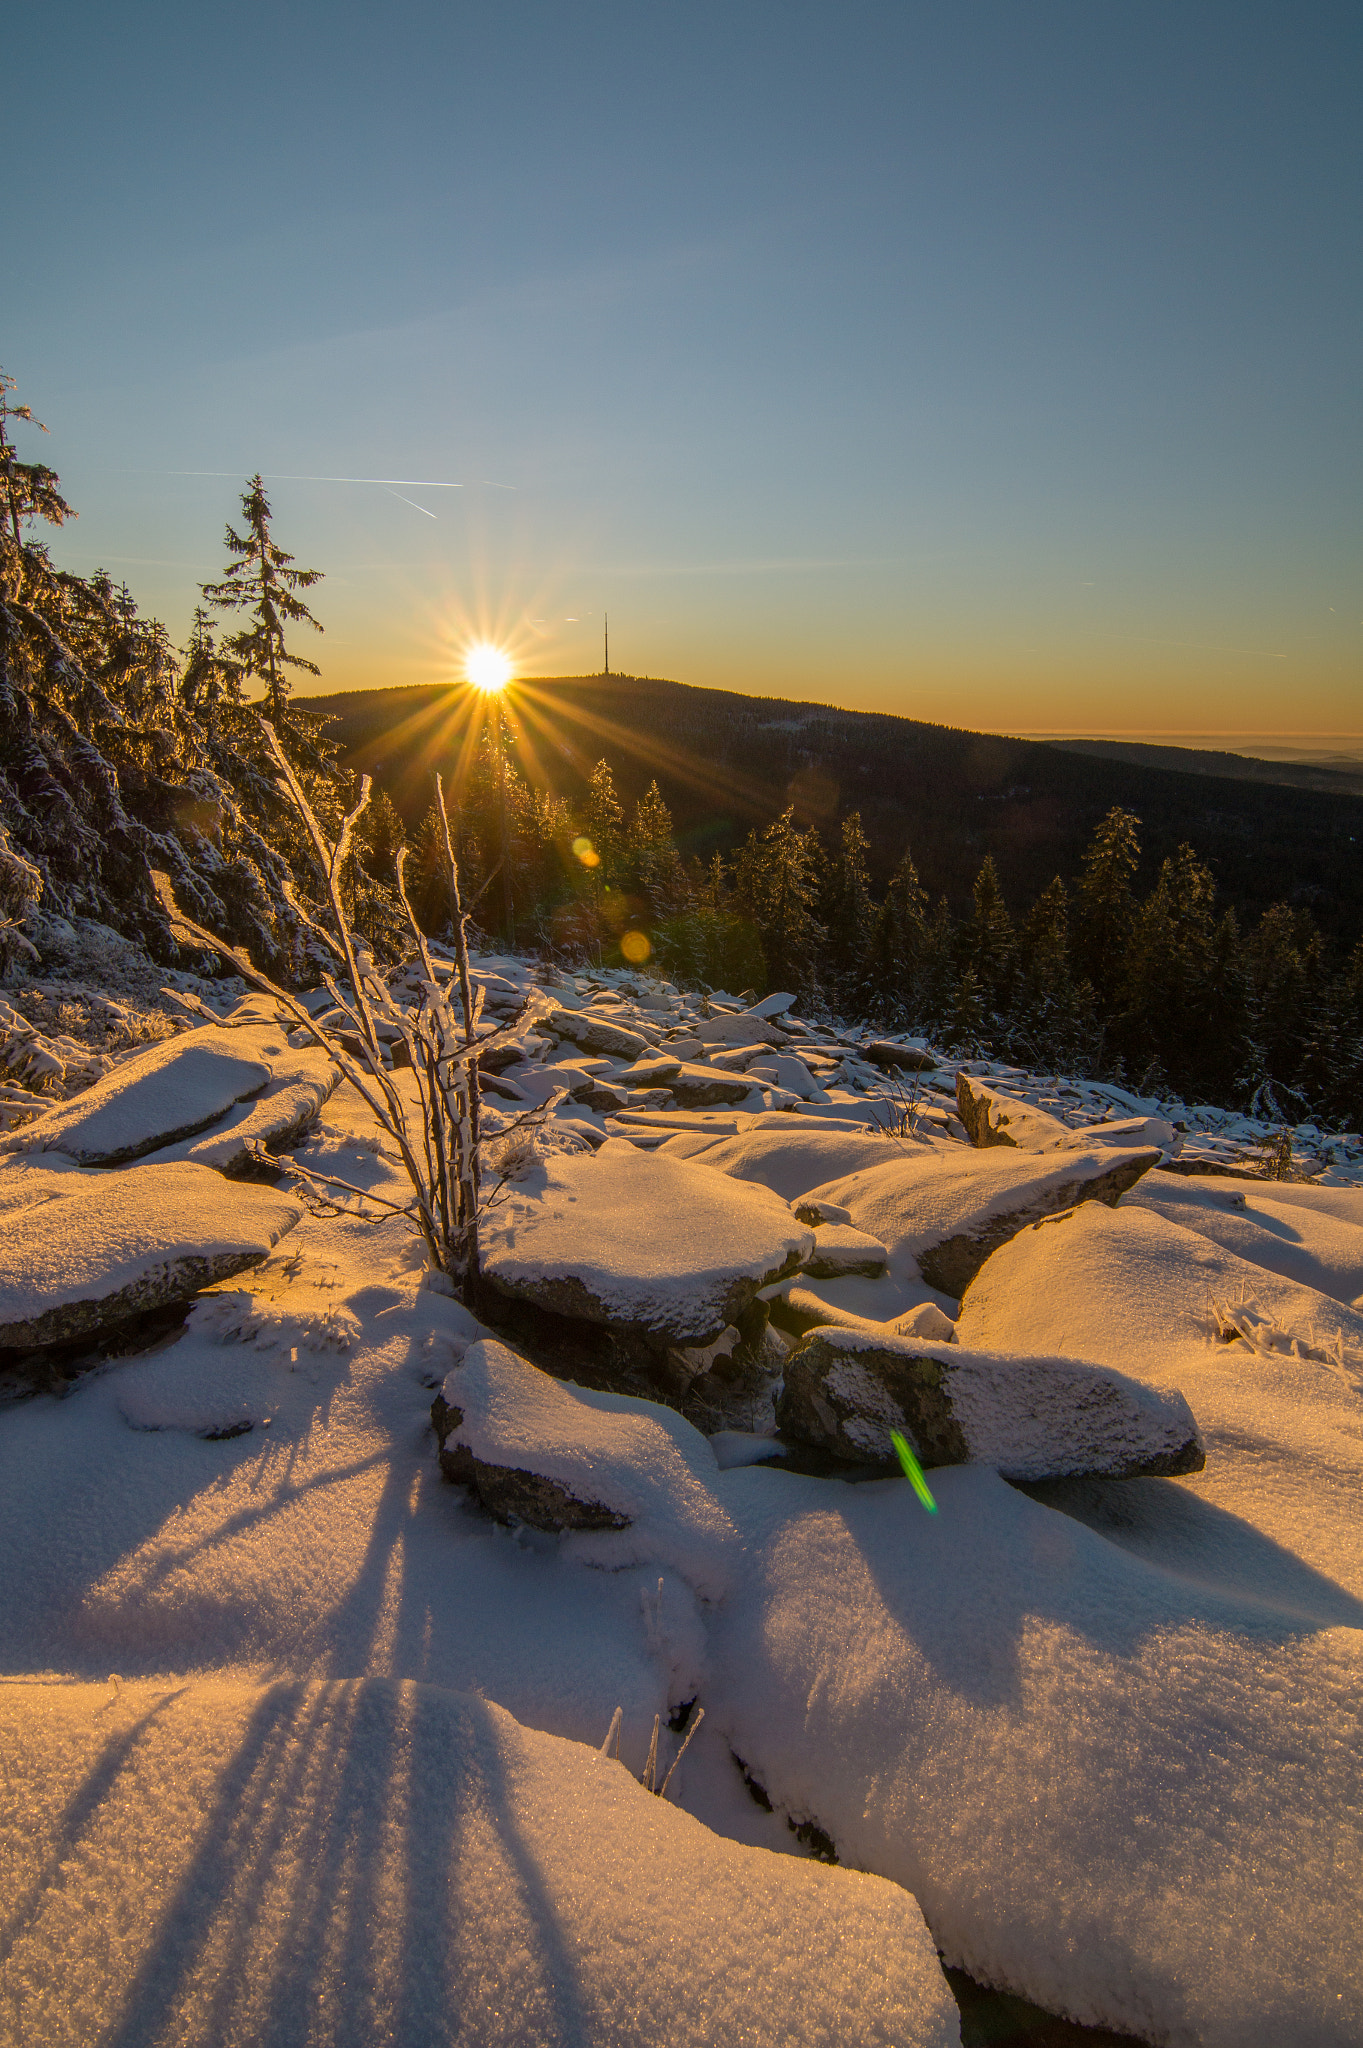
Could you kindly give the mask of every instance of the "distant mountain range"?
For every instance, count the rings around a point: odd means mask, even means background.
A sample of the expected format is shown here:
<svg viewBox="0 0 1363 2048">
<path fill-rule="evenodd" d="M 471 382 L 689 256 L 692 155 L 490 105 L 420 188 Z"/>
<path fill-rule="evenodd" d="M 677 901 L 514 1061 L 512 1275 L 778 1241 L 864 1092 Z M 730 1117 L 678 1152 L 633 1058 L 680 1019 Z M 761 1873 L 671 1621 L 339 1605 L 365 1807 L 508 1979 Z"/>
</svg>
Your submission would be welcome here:
<svg viewBox="0 0 1363 2048">
<path fill-rule="evenodd" d="M 909 844 L 925 886 L 962 910 L 984 855 L 994 854 L 1010 903 L 1027 904 L 1054 874 L 1076 876 L 1093 828 L 1114 804 L 1139 814 L 1147 883 L 1180 841 L 1189 840 L 1212 868 L 1224 897 L 1249 921 L 1276 900 L 1310 908 L 1323 928 L 1350 945 L 1363 931 L 1363 775 L 1120 741 L 1035 741 L 971 732 L 898 717 L 700 688 L 657 679 L 602 675 L 540 679 L 518 687 L 514 754 L 530 779 L 576 799 L 597 759 L 609 759 L 622 795 L 632 801 L 656 777 L 686 853 L 730 852 L 749 832 L 792 803 L 799 820 L 829 834 L 848 811 L 859 810 L 871 844 L 874 878 L 880 885 Z M 374 773 L 412 826 L 430 803 L 434 767 L 454 776 L 470 715 L 467 690 L 421 686 L 298 699 L 299 707 L 329 714 L 347 765 Z"/>
<path fill-rule="evenodd" d="M 1337 794 L 1363 795 L 1363 766 L 1329 766 L 1301 757 L 1263 758 L 1231 752 L 1120 740 L 1074 738 L 1045 740 L 1045 744 L 1110 760 L 1122 760 L 1138 766 L 1166 768 L 1199 775 L 1276 784 Z"/>
</svg>

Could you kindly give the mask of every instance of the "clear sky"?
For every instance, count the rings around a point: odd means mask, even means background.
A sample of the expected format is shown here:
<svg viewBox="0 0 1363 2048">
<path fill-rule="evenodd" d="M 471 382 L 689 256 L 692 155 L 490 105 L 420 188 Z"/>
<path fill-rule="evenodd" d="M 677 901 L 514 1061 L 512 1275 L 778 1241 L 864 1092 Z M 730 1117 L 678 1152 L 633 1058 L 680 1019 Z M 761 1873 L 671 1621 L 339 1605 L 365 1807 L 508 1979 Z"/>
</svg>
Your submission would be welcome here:
<svg viewBox="0 0 1363 2048">
<path fill-rule="evenodd" d="M 0 357 L 53 435 L 42 445 L 81 516 L 54 548 L 76 570 L 103 563 L 181 638 L 248 471 L 270 474 L 278 539 L 327 578 L 314 593 L 323 689 L 436 679 L 473 633 L 504 637 L 527 674 L 597 669 L 606 610 L 614 668 L 996 729 L 1354 733 L 1363 728 L 1360 172 L 1363 11 L 1346 3 L 822 0 L 479 0 L 113 6 L 51 1 L 10 12 L 5 31 L 5 249 Z"/>
</svg>

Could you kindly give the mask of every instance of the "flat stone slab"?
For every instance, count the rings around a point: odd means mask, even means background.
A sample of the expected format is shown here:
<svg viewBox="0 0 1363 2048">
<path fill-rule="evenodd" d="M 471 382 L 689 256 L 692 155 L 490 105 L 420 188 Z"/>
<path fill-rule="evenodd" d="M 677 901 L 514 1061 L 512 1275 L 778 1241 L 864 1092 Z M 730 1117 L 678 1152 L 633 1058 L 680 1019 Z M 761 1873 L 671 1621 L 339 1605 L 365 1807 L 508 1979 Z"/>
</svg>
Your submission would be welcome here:
<svg viewBox="0 0 1363 2048">
<path fill-rule="evenodd" d="M 782 1432 L 851 1463 L 896 1464 L 892 1430 L 904 1435 L 924 1466 L 983 1464 L 1018 1482 L 1081 1476 L 1113 1479 L 1179 1475 L 1203 1470 L 1206 1454 L 1193 1416 L 1180 1392 L 1149 1387 L 1112 1370 L 1072 1359 L 970 1351 L 930 1341 L 845 1329 L 820 1329 L 803 1338 L 787 1361 L 777 1420 Z"/>
<path fill-rule="evenodd" d="M 1038 1156 L 1007 1148 L 984 1150 L 943 1146 L 918 1153 L 892 1146 L 890 1158 L 802 1192 L 846 1207 L 856 1227 L 879 1239 L 889 1250 L 892 1270 L 912 1260 L 925 1283 L 951 1298 L 959 1299 L 991 1253 L 1028 1225 L 1091 1200 L 1112 1205 L 1161 1159 L 1159 1151 L 1124 1151 L 1105 1148 L 1075 1149 Z"/>
<path fill-rule="evenodd" d="M 262 1143 L 271 1154 L 287 1150 L 306 1134 L 341 1080 L 340 1068 L 318 1047 L 293 1049 L 276 1065 L 269 1087 L 258 1097 L 239 1104 L 205 1132 L 156 1151 L 144 1159 L 147 1164 L 190 1160 L 231 1176 L 252 1172 L 256 1163 L 255 1145 Z"/>
<path fill-rule="evenodd" d="M 548 1531 L 622 1532 L 634 1527 L 648 1536 L 652 1555 L 713 1595 L 727 1582 L 727 1553 L 736 1546 L 735 1530 L 713 1491 L 717 1463 L 704 1436 L 674 1411 L 653 1402 L 561 1383 L 497 1340 L 472 1343 L 458 1367 L 448 1374 L 431 1408 L 442 1470 L 451 1481 L 469 1485 L 498 1520 L 519 1520 Z"/>
<path fill-rule="evenodd" d="M 544 1021 L 546 1028 L 590 1053 L 629 1060 L 637 1059 L 651 1049 L 648 1040 L 641 1034 L 611 1021 L 602 1014 L 592 1011 L 578 1012 L 560 1008 L 552 1010 Z"/>
<path fill-rule="evenodd" d="M 888 1249 L 876 1239 L 846 1223 L 835 1221 L 815 1225 L 815 1248 L 805 1263 L 805 1272 L 812 1278 L 836 1278 L 852 1275 L 875 1277 L 885 1272 L 888 1262 Z"/>
<path fill-rule="evenodd" d="M 562 1315 L 621 1328 L 665 1346 L 707 1344 L 741 1316 L 761 1288 L 798 1269 L 813 1248 L 814 1235 L 769 1191 L 728 1182 L 697 1166 L 612 1139 L 592 1155 L 556 1154 L 530 1165 L 487 1216 L 480 1234 L 482 1275 L 495 1290 Z"/>
<path fill-rule="evenodd" d="M 89 1089 L 49 1111 L 0 1142 L 0 1151 L 25 1152 L 58 1151 L 86 1166 L 110 1166 L 128 1162 L 207 1128 L 242 1100 L 262 1093 L 273 1077 L 267 1045 L 283 1055 L 289 1051 L 283 1033 L 265 1028 L 226 1030 L 208 1026 L 154 1046 L 113 1068 Z"/>
<path fill-rule="evenodd" d="M 230 1181 L 201 1164 L 138 1165 L 113 1174 L 20 1160 L 0 1167 L 0 1349 L 36 1349 L 93 1334 L 155 1307 L 187 1299 L 204 1287 L 260 1263 L 303 1214 L 300 1202 L 274 1189 Z"/>
</svg>

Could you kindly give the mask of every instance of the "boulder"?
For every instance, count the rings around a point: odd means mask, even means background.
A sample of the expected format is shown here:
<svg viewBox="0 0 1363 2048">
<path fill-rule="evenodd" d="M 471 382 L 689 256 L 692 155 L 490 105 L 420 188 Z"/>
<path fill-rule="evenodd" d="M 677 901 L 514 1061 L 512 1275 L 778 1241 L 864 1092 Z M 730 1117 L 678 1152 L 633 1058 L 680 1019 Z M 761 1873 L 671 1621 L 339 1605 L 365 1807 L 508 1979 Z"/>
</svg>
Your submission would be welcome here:
<svg viewBox="0 0 1363 2048">
<path fill-rule="evenodd" d="M 749 1127 L 726 1136 L 696 1153 L 696 1164 L 741 1181 L 762 1184 L 790 1203 L 855 1168 L 868 1168 L 900 1158 L 898 1148 L 862 1127 L 837 1129 L 803 1122 L 781 1115 L 778 1128 Z M 681 1136 L 664 1150 L 681 1154 L 691 1149 L 697 1141 Z"/>
<path fill-rule="evenodd" d="M 593 1156 L 558 1154 L 532 1163 L 488 1215 L 480 1236 L 482 1278 L 498 1293 L 572 1318 L 625 1330 L 661 1346 L 709 1344 L 729 1323 L 737 1323 L 760 1288 L 799 1268 L 813 1247 L 813 1234 L 796 1221 L 786 1204 L 765 1190 L 727 1183 L 700 1167 L 612 1139 Z"/>
<path fill-rule="evenodd" d="M 750 1007 L 748 1014 L 765 1019 L 774 1019 L 784 1015 L 792 1009 L 797 999 L 793 993 L 785 992 L 775 992 L 754 1003 Z"/>
<path fill-rule="evenodd" d="M 963 1071 L 957 1073 L 957 1112 L 972 1144 L 978 1148 L 1008 1147 L 1037 1152 L 1069 1147 L 1074 1141 L 1075 1133 L 1060 1120 L 1024 1102 L 1006 1096 Z"/>
<path fill-rule="evenodd" d="M 939 1061 L 923 1048 L 899 1045 L 888 1041 L 874 1041 L 857 1048 L 857 1056 L 885 1070 L 898 1068 L 913 1072 L 936 1071 Z"/>
<path fill-rule="evenodd" d="M 971 1351 L 922 1339 L 897 1338 L 849 1329 L 821 1329 L 802 1339 L 787 1361 L 777 1420 L 783 1433 L 850 1463 L 895 1464 L 891 1431 L 903 1433 L 925 1467 L 967 1463 L 994 1466 L 1007 1479 L 1029 1481 L 1078 1476 L 1114 1479 L 1187 1474 L 1205 1466 L 1205 1451 L 1193 1417 L 1181 1393 L 1153 1389 L 1112 1370 L 1073 1359 Z"/>
<path fill-rule="evenodd" d="M 649 1042 L 643 1035 L 594 1012 L 578 1012 L 556 1007 L 544 1021 L 544 1026 L 562 1039 L 567 1039 L 589 1053 L 633 1061 L 650 1050 Z"/>
<path fill-rule="evenodd" d="M 801 1192 L 846 1207 L 856 1227 L 879 1239 L 889 1249 L 891 1270 L 906 1276 L 915 1270 L 930 1287 L 958 1300 L 991 1253 L 1029 1224 L 1089 1201 L 1111 1205 L 1161 1158 L 1156 1151 L 1068 1150 L 1038 1157 L 1008 1148 L 978 1151 L 962 1147 L 911 1151 L 879 1141 L 881 1162 Z M 717 1146 L 698 1163 L 708 1165 L 723 1148 Z"/>
<path fill-rule="evenodd" d="M 501 1342 L 487 1338 L 471 1344 L 459 1365 L 448 1374 L 431 1408 L 444 1476 L 469 1487 L 499 1520 L 519 1520 L 546 1531 L 621 1532 L 634 1528 L 649 1557 L 680 1572 L 698 1591 L 717 1596 L 728 1582 L 727 1552 L 736 1546 L 735 1532 L 713 1489 L 717 1465 L 704 1436 L 673 1410 L 645 1399 L 562 1384 Z M 620 1567 L 632 1561 L 633 1549 L 614 1545 L 596 1555 Z"/>
<path fill-rule="evenodd" d="M 678 1103 L 692 1109 L 746 1101 L 754 1084 L 743 1075 L 724 1071 L 699 1063 L 683 1063 L 666 1083 Z"/>
<path fill-rule="evenodd" d="M 827 1094 L 803 1060 L 793 1055 L 785 1054 L 756 1063 L 749 1069 L 755 1078 L 767 1080 L 805 1100 L 828 1101 Z"/>
<path fill-rule="evenodd" d="M 16 1161 L 0 1171 L 0 1348 L 30 1350 L 96 1334 L 153 1308 L 188 1299 L 203 1287 L 259 1264 L 302 1214 L 300 1202 L 274 1189 L 229 1182 L 205 1166 L 188 1162 L 135 1166 L 114 1174 Z"/>
<path fill-rule="evenodd" d="M 85 1166 L 110 1166 L 130 1161 L 205 1129 L 242 1100 L 262 1093 L 272 1078 L 271 1058 L 290 1052 L 282 1032 L 262 1028 L 226 1030 L 207 1026 L 153 1046 L 114 1067 L 87 1091 L 58 1105 L 0 1141 L 0 1151 L 27 1152 L 58 1151 Z"/>
<path fill-rule="evenodd" d="M 759 1043 L 778 1048 L 786 1043 L 786 1034 L 764 1017 L 750 1011 L 718 1012 L 701 1021 L 697 1027 L 705 1044 L 743 1046 Z"/>
<path fill-rule="evenodd" d="M 853 1275 L 876 1277 L 885 1272 L 889 1254 L 882 1243 L 849 1224 L 830 1222 L 816 1226 L 814 1247 L 803 1268 L 811 1278 L 837 1278 Z"/>
</svg>

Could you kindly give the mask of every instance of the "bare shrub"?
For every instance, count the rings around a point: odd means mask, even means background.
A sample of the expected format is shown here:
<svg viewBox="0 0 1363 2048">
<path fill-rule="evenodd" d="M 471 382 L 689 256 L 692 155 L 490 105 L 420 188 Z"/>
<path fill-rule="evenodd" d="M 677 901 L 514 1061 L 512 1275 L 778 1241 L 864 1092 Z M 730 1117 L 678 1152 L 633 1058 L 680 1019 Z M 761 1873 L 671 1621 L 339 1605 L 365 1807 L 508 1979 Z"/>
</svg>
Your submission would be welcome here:
<svg viewBox="0 0 1363 2048">
<path fill-rule="evenodd" d="M 416 1003 L 398 1003 L 367 947 L 353 932 L 342 897 L 342 876 L 356 826 L 370 801 L 371 779 L 364 776 L 359 797 L 333 844 L 323 831 L 268 721 L 260 721 L 287 792 L 305 826 L 324 876 L 331 930 L 314 920 L 291 894 L 290 902 L 300 920 L 333 957 L 345 986 L 329 971 L 321 978 L 343 1020 L 344 1043 L 335 1026 L 313 1018 L 304 1004 L 253 964 L 248 955 L 182 915 L 164 874 L 156 877 L 176 938 L 229 957 L 244 978 L 273 997 L 294 1023 L 328 1053 L 361 1096 L 392 1144 L 413 1192 L 403 1203 L 285 1159 L 270 1160 L 330 1203 L 405 1215 L 423 1238 L 432 1266 L 474 1288 L 478 1257 L 480 1100 L 477 1055 L 502 1035 L 477 1038 L 484 998 L 470 983 L 466 926 L 440 776 L 435 778 L 451 891 L 455 974 L 440 974 L 410 906 L 404 879 L 405 847 L 396 856 L 397 887 L 422 970 Z M 406 1048 L 417 1099 L 414 1111 L 384 1054 L 396 1039 Z"/>
</svg>

